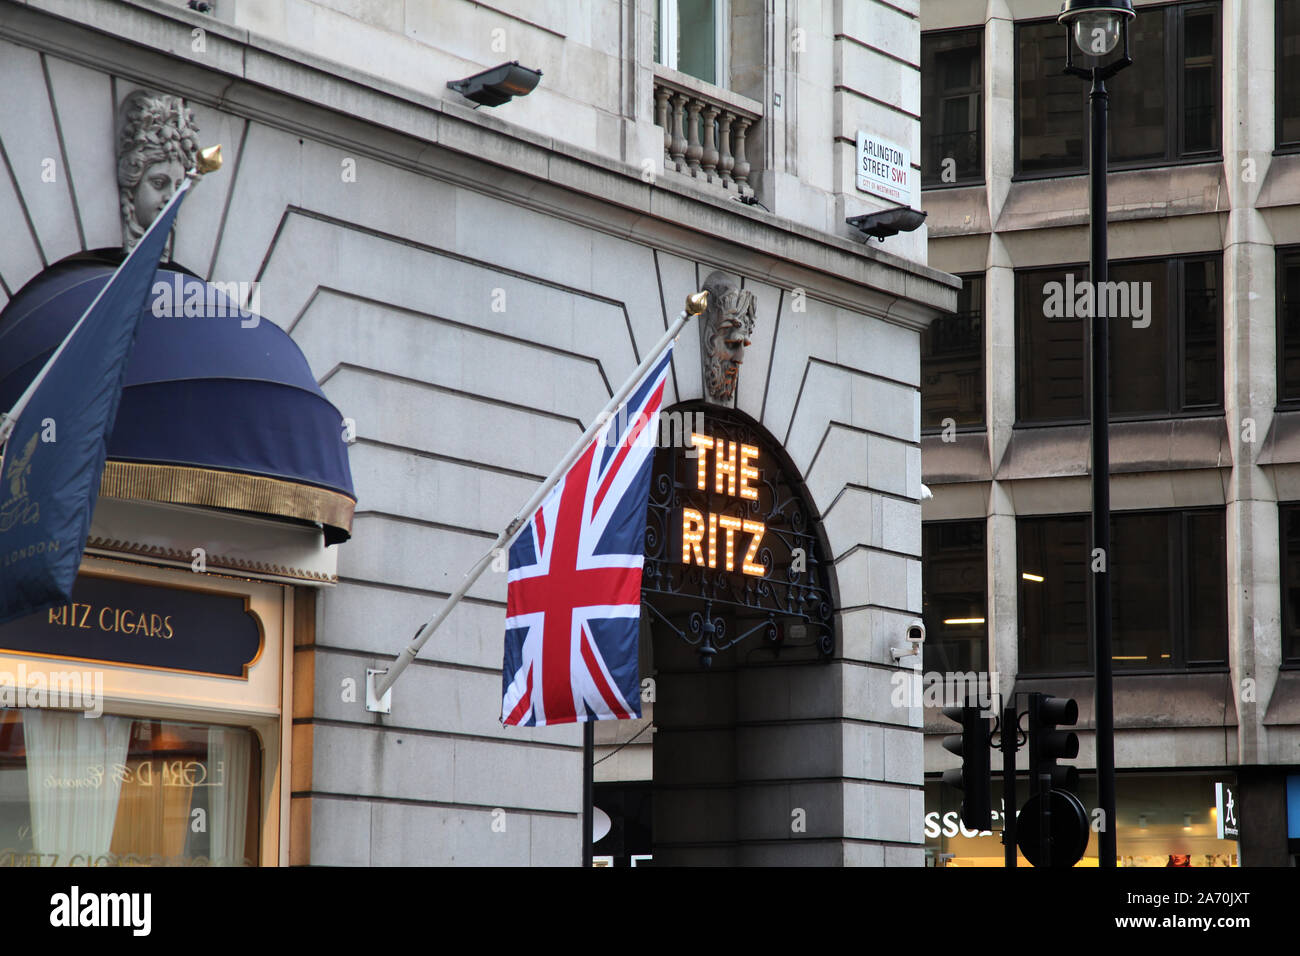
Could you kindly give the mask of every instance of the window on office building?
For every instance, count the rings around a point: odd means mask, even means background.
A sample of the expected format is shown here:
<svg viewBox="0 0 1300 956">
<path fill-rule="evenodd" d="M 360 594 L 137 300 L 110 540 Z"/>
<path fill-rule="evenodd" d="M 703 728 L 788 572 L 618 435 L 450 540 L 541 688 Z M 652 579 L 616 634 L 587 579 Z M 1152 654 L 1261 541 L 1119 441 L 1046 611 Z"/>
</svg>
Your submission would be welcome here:
<svg viewBox="0 0 1300 956">
<path fill-rule="evenodd" d="M 1275 32 L 1277 40 L 1276 57 L 1276 140 L 1279 147 L 1300 148 L 1300 0 L 1277 0 Z"/>
<path fill-rule="evenodd" d="M 1108 158 L 1114 166 L 1137 166 L 1215 158 L 1220 150 L 1220 17 L 1218 3 L 1195 3 L 1140 8 L 1130 27 L 1130 47 L 1134 63 L 1110 79 Z M 1089 85 L 1077 77 L 1065 75 L 1066 29 L 1052 20 L 1017 25 L 1017 124 L 1018 172 L 1022 174 L 1078 173 L 1086 169 L 1089 131 L 1087 100 Z"/>
<path fill-rule="evenodd" d="M 1225 511 L 1219 510 L 1131 512 L 1112 514 L 1109 564 L 1112 586 L 1112 659 L 1116 670 L 1164 671 L 1227 666 L 1227 605 Z M 1089 611 L 1092 584 L 1089 517 L 1083 515 L 1018 519 L 1017 541 L 1020 576 L 1020 672 L 1027 674 L 1086 674 L 1092 671 Z"/>
<path fill-rule="evenodd" d="M 1280 527 L 1282 546 L 1282 611 L 1283 619 L 1282 652 L 1285 662 L 1300 666 L 1300 503 L 1280 505 Z"/>
<path fill-rule="evenodd" d="M 922 187 L 983 182 L 982 145 L 982 29 L 923 33 L 921 46 L 922 126 Z"/>
<path fill-rule="evenodd" d="M 1278 250 L 1277 268 L 1278 404 L 1291 404 L 1300 403 L 1300 248 Z"/>
<path fill-rule="evenodd" d="M 923 616 L 927 633 L 923 653 L 924 671 L 959 672 L 986 671 L 987 665 L 986 589 L 987 581 L 984 520 L 926 523 L 923 527 L 922 556 Z"/>
<path fill-rule="evenodd" d="M 983 334 L 984 276 L 963 276 L 955 314 L 939 316 L 921 336 L 921 385 L 922 429 L 939 431 L 951 422 L 957 426 L 978 426 L 984 423 L 984 387 Z"/>
<path fill-rule="evenodd" d="M 1110 320 L 1110 401 L 1113 420 L 1214 412 L 1222 407 L 1222 333 L 1221 256 L 1217 255 L 1110 263 L 1109 285 L 1101 291 Z M 1087 265 L 1017 271 L 1017 414 L 1021 423 L 1078 422 L 1088 419 L 1086 343 L 1088 309 L 1095 294 L 1087 290 Z"/>
</svg>

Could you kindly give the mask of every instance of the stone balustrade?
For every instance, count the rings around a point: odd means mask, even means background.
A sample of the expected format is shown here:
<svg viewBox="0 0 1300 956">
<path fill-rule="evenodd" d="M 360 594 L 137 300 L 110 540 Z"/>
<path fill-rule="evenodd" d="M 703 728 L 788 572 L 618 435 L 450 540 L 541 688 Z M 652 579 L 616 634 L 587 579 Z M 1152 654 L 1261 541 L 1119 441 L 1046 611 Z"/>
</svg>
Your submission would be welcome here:
<svg viewBox="0 0 1300 956">
<path fill-rule="evenodd" d="M 709 85 L 673 70 L 656 65 L 654 83 L 655 123 L 664 130 L 665 171 L 673 171 L 742 195 L 753 195 L 750 179 L 752 167 L 749 151 L 762 143 L 755 136 L 755 127 L 762 118 L 761 105 L 739 95 Z"/>
</svg>

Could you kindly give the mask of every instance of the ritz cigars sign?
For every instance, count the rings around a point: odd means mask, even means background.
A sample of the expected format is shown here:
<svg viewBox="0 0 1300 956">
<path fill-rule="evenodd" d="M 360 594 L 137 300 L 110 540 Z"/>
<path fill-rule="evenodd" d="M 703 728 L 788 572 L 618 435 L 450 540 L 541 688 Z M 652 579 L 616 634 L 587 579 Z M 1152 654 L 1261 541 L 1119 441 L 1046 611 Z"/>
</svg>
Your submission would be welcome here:
<svg viewBox="0 0 1300 956">
<path fill-rule="evenodd" d="M 682 562 L 712 569 L 720 569 L 761 577 L 767 574 L 768 568 L 756 560 L 767 528 L 763 522 L 736 515 L 683 507 L 681 520 Z M 759 480 L 759 470 L 755 467 L 760 451 L 753 445 L 692 433 L 691 440 L 697 462 L 697 489 L 707 493 L 711 477 L 714 494 L 749 501 L 758 501 L 758 490 L 750 483 Z"/>
<path fill-rule="evenodd" d="M 75 579 L 71 602 L 0 625 L 0 652 L 146 667 L 247 680 L 248 670 L 260 656 L 265 639 L 261 621 L 244 596 L 191 587 L 178 588 L 84 572 Z"/>
</svg>

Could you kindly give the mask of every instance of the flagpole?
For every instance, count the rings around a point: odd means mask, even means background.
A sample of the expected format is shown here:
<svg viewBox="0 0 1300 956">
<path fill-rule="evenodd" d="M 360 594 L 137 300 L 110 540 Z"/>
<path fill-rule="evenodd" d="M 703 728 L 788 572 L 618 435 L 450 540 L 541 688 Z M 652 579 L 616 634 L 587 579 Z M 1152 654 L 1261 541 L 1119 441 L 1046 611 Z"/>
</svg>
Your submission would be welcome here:
<svg viewBox="0 0 1300 956">
<path fill-rule="evenodd" d="M 672 342 L 689 319 L 702 313 L 708 305 L 708 292 L 697 292 L 687 297 L 686 307 L 583 433 L 560 462 L 494 541 L 487 551 L 469 570 L 461 583 L 439 610 L 436 616 L 424 624 L 390 667 L 384 670 L 367 670 L 367 707 L 369 711 L 387 713 L 390 709 L 384 699 L 396 680 L 416 657 L 423 646 L 486 569 L 500 549 L 507 546 L 570 467 L 588 446 L 597 431 L 623 402 Z"/>
<path fill-rule="evenodd" d="M 595 841 L 594 828 L 594 721 L 585 721 L 584 726 L 583 763 L 583 866 L 589 869 L 593 864 L 593 846 Z"/>
<path fill-rule="evenodd" d="M 0 469 L 3 464 L 3 452 L 20 416 L 61 355 L 100 300 L 112 286 L 113 280 L 131 260 L 147 236 L 159 222 L 165 221 L 167 212 L 196 181 L 206 173 L 221 167 L 220 145 L 200 151 L 195 168 L 186 173 L 185 179 L 163 208 L 153 219 L 139 240 L 108 281 L 101 288 L 94 299 L 21 395 L 7 414 L 0 412 Z"/>
</svg>

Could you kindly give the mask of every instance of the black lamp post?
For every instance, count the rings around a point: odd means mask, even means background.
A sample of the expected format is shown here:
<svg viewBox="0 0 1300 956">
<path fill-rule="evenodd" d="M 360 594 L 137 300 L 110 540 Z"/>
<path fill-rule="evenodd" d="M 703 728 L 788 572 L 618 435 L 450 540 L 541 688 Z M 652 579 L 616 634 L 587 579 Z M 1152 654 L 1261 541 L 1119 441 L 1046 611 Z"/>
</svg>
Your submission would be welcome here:
<svg viewBox="0 0 1300 956">
<path fill-rule="evenodd" d="M 1104 824 L 1099 840 L 1099 866 L 1115 867 L 1117 858 L 1111 619 L 1110 556 L 1108 318 L 1101 283 L 1108 282 L 1107 227 L 1107 122 L 1108 98 L 1104 81 L 1130 65 L 1128 24 L 1135 14 L 1131 0 L 1064 0 L 1058 21 L 1068 27 L 1066 72 L 1091 81 L 1090 204 L 1090 279 L 1093 284 L 1093 310 L 1090 339 L 1091 349 L 1092 529 L 1093 608 L 1092 623 L 1094 648 L 1096 755 L 1099 802 Z M 1087 66 L 1075 66 L 1075 47 Z M 1111 57 L 1122 38 L 1123 55 Z"/>
</svg>

